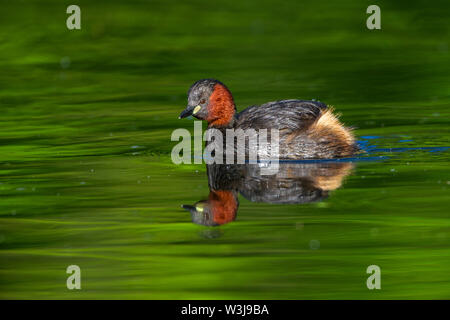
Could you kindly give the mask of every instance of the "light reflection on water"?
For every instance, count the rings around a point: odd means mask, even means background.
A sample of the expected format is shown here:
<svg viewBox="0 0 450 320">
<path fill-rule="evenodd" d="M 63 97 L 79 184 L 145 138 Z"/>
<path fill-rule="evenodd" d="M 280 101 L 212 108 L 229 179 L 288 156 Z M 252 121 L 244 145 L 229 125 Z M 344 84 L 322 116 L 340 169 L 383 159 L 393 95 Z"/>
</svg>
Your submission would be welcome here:
<svg viewBox="0 0 450 320">
<path fill-rule="evenodd" d="M 261 167 L 257 164 L 229 165 L 207 165 L 207 173 L 210 192 L 207 200 L 201 200 L 192 205 L 183 205 L 183 209 L 190 211 L 193 223 L 209 226 L 216 226 L 228 223 L 235 220 L 239 205 L 238 194 L 253 202 L 260 202 L 276 204 L 300 204 L 320 201 L 327 198 L 329 192 L 340 187 L 344 178 L 352 172 L 353 164 L 349 162 L 334 163 L 328 162 L 326 163 L 280 163 L 276 174 L 267 175 L 261 174 Z"/>
</svg>

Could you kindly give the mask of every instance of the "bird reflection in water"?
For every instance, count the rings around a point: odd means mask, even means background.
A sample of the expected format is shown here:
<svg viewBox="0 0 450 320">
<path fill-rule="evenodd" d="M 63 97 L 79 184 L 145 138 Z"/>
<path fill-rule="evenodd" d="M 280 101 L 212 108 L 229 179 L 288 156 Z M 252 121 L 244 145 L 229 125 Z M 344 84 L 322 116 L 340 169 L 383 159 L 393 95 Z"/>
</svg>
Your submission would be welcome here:
<svg viewBox="0 0 450 320">
<path fill-rule="evenodd" d="M 232 165 L 218 164 L 207 165 L 208 182 L 210 191 L 208 198 L 197 202 L 193 205 L 183 205 L 182 207 L 190 212 L 193 223 L 208 226 L 219 226 L 234 221 L 239 207 L 238 194 L 253 202 L 262 202 L 276 204 L 300 204 L 320 201 L 328 197 L 330 191 L 340 188 L 344 178 L 351 173 L 353 166 L 352 162 L 321 162 L 317 163 L 280 163 L 278 173 L 271 175 L 261 175 L 261 167 L 257 164 Z"/>
</svg>

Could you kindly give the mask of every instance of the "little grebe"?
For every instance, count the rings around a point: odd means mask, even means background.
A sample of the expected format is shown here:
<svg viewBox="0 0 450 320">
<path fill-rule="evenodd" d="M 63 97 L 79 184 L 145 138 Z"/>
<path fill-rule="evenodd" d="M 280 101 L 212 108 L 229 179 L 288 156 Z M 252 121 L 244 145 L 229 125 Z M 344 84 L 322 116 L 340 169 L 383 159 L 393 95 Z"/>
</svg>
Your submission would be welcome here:
<svg viewBox="0 0 450 320">
<path fill-rule="evenodd" d="M 333 113 L 331 109 L 321 102 L 302 100 L 286 100 L 269 102 L 259 106 L 251 106 L 239 113 L 236 113 L 236 107 L 231 93 L 225 85 L 216 79 L 205 79 L 195 82 L 188 91 L 188 107 L 180 114 L 179 119 L 193 115 L 196 119 L 206 120 L 209 128 L 216 128 L 220 130 L 231 129 L 279 129 L 279 159 L 316 159 L 348 157 L 352 155 L 358 150 L 351 129 L 344 127 Z"/>
</svg>

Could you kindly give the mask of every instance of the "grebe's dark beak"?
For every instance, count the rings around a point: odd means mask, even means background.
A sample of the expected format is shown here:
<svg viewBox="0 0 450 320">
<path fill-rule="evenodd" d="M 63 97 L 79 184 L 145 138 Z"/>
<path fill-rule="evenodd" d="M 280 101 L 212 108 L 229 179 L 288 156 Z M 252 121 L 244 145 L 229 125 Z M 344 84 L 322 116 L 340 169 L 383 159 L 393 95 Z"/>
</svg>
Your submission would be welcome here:
<svg viewBox="0 0 450 320">
<path fill-rule="evenodd" d="M 178 118 L 180 119 L 185 118 L 192 115 L 193 113 L 194 107 L 190 106 L 187 106 L 186 109 L 181 112 Z"/>
<path fill-rule="evenodd" d="M 182 208 L 189 211 L 194 211 L 196 210 L 195 206 L 189 205 L 182 205 Z"/>
</svg>

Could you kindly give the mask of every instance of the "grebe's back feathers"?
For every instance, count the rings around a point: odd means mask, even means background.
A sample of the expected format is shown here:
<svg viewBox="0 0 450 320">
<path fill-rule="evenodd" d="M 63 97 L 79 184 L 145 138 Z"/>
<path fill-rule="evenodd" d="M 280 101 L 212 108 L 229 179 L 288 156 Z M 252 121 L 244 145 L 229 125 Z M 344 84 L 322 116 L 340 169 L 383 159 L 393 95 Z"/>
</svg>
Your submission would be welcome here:
<svg viewBox="0 0 450 320">
<path fill-rule="evenodd" d="M 320 117 L 322 111 L 327 109 L 326 105 L 318 101 L 298 100 L 282 100 L 265 103 L 260 106 L 251 106 L 236 115 L 236 120 L 235 127 L 244 129 L 252 128 L 256 130 L 266 128 L 290 131 L 295 131 L 305 129 Z"/>
</svg>

